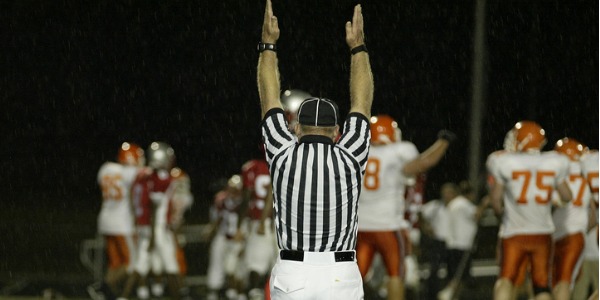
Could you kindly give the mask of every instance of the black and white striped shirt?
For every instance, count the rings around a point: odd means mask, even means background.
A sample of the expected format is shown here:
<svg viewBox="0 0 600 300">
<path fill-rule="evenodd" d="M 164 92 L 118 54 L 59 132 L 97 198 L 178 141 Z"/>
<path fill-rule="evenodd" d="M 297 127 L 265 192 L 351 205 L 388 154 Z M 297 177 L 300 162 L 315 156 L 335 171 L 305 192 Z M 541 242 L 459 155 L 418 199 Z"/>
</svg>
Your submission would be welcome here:
<svg viewBox="0 0 600 300">
<path fill-rule="evenodd" d="M 312 135 L 303 136 L 299 143 L 288 129 L 283 110 L 275 107 L 266 113 L 262 125 L 262 133 L 273 183 L 275 224 L 279 249 L 320 252 L 355 250 L 358 224 L 357 206 L 368 155 L 370 135 L 369 122 L 364 115 L 357 113 L 349 114 L 344 124 L 342 136 L 336 144 L 328 137 Z"/>
</svg>

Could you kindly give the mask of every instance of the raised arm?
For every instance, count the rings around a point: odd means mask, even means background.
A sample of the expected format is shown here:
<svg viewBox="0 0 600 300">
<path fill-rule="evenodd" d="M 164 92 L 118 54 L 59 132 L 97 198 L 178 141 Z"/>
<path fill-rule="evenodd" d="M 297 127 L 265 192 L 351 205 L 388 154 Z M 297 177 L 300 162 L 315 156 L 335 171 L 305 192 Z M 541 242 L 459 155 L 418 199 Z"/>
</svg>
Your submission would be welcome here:
<svg viewBox="0 0 600 300">
<path fill-rule="evenodd" d="M 409 176 L 413 176 L 426 171 L 430 169 L 439 163 L 446 153 L 451 143 L 456 139 L 456 135 L 452 132 L 448 130 L 441 130 L 438 134 L 438 138 L 436 142 L 430 146 L 427 150 L 420 154 L 417 158 L 405 165 L 402 171 L 405 175 Z"/>
<path fill-rule="evenodd" d="M 374 86 L 372 73 L 369 60 L 364 41 L 364 26 L 361 6 L 359 4 L 355 6 L 352 21 L 347 22 L 345 26 L 346 36 L 346 41 L 352 53 L 350 75 L 350 89 L 351 107 L 350 112 L 358 112 L 370 119 L 371 113 L 371 107 L 373 99 Z"/>
<path fill-rule="evenodd" d="M 273 15 L 272 5 L 271 0 L 267 0 L 265 8 L 261 39 L 261 43 L 267 46 L 266 50 L 261 50 L 259 57 L 257 71 L 258 90 L 261 104 L 261 117 L 264 117 L 266 112 L 273 108 L 282 107 L 279 97 L 280 93 L 280 87 L 279 74 L 277 62 L 276 43 L 280 34 L 277 17 Z"/>
</svg>

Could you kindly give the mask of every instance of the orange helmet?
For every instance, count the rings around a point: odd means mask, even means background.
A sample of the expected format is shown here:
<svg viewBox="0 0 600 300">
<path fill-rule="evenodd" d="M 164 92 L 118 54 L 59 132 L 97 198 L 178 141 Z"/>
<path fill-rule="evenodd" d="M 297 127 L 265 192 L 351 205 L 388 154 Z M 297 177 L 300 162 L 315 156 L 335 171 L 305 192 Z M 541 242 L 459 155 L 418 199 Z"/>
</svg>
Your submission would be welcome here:
<svg viewBox="0 0 600 300">
<path fill-rule="evenodd" d="M 393 118 L 388 115 L 379 115 L 375 116 L 372 116 L 370 120 L 371 126 L 370 125 L 371 136 L 371 140 L 373 143 L 384 144 L 396 142 L 400 140 L 400 131 L 398 127 L 397 123 Z"/>
<path fill-rule="evenodd" d="M 119 163 L 126 165 L 130 165 L 143 166 L 145 163 L 144 150 L 136 144 L 132 143 L 124 142 L 121 146 L 118 153 L 118 159 Z"/>
<path fill-rule="evenodd" d="M 554 150 L 558 152 L 568 156 L 572 161 L 578 161 L 580 157 L 584 151 L 585 146 L 576 140 L 571 138 L 566 137 L 557 141 Z"/>
<path fill-rule="evenodd" d="M 545 131 L 540 125 L 535 122 L 531 121 L 521 121 L 516 123 L 513 129 L 515 133 L 516 145 L 516 151 L 536 150 L 540 150 L 546 144 Z"/>
</svg>

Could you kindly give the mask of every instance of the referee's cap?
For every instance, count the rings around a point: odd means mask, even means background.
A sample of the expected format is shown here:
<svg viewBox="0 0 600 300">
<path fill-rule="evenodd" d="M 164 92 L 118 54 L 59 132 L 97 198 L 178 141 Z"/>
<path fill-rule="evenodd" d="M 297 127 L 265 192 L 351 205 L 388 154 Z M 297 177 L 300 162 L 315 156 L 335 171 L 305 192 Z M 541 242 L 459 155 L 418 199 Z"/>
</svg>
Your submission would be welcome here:
<svg viewBox="0 0 600 300">
<path fill-rule="evenodd" d="M 302 102 L 298 110 L 298 122 L 303 125 L 316 126 L 331 127 L 337 125 L 338 121 L 339 111 L 337 104 L 333 101 L 329 99 L 313 97 L 307 99 Z"/>
</svg>

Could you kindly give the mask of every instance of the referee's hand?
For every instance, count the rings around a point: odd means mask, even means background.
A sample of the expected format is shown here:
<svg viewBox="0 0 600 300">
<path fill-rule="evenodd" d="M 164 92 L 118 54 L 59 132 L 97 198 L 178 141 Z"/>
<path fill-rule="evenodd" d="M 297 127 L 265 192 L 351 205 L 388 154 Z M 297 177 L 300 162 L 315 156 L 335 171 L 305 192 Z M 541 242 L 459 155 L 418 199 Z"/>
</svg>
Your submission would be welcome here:
<svg viewBox="0 0 600 300">
<path fill-rule="evenodd" d="M 349 20 L 345 25 L 346 37 L 346 41 L 350 49 L 360 46 L 364 44 L 364 27 L 361 4 L 357 4 L 354 9 L 354 12 L 351 23 Z"/>
<path fill-rule="evenodd" d="M 280 34 L 280 30 L 279 30 L 277 17 L 273 13 L 271 0 L 267 0 L 265 9 L 263 25 L 262 30 L 262 42 L 265 43 L 275 44 L 278 39 Z"/>
</svg>

